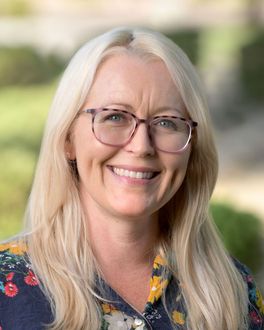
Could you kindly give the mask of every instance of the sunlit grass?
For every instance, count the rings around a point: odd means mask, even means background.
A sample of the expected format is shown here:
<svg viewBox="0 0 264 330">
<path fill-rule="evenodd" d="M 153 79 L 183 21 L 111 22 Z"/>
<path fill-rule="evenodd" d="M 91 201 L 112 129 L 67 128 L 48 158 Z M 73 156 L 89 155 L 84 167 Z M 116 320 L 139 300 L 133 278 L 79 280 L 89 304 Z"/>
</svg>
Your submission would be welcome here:
<svg viewBox="0 0 264 330">
<path fill-rule="evenodd" d="M 199 60 L 199 66 L 203 68 L 209 66 L 209 70 L 212 63 L 210 59 L 212 57 L 217 59 L 216 63 L 219 65 L 223 61 L 238 61 L 240 56 L 241 47 L 242 47 L 252 40 L 259 31 L 253 27 L 245 26 L 232 26 L 220 27 L 214 26 L 216 27 L 210 27 L 210 29 L 205 29 L 200 35 Z"/>
<path fill-rule="evenodd" d="M 28 15 L 32 13 L 32 9 L 30 4 L 29 1 L 23 0 L 1 0 L 0 5 L 0 15 L 7 16 L 24 16 Z"/>
<path fill-rule="evenodd" d="M 16 87 L 4 88 L 0 90 L 0 107 L 1 111 L 0 132 L 0 142 L 1 147 L 5 141 L 13 140 L 14 137 L 24 139 L 25 137 L 34 139 L 37 134 L 41 133 L 43 128 L 43 124 L 47 114 L 55 88 L 55 84 L 50 84 L 48 85 L 43 85 L 32 87 Z"/>
<path fill-rule="evenodd" d="M 20 230 L 27 198 L 30 190 L 31 185 L 45 119 L 50 105 L 55 88 L 55 83 L 31 87 L 15 87 L 5 88 L 0 91 L 0 152 L 1 156 L 0 171 L 0 239 L 6 238 L 16 233 Z"/>
</svg>

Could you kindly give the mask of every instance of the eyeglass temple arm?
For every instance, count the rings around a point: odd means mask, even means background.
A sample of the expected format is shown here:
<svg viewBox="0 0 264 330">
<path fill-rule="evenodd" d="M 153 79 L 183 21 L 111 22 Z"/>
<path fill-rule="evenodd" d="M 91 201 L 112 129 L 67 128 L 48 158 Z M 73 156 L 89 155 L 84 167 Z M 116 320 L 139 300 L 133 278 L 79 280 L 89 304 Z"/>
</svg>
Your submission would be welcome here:
<svg viewBox="0 0 264 330">
<path fill-rule="evenodd" d="M 83 112 L 93 114 L 96 112 L 96 109 L 92 109 L 94 108 L 90 109 L 86 109 L 81 112 Z"/>
</svg>

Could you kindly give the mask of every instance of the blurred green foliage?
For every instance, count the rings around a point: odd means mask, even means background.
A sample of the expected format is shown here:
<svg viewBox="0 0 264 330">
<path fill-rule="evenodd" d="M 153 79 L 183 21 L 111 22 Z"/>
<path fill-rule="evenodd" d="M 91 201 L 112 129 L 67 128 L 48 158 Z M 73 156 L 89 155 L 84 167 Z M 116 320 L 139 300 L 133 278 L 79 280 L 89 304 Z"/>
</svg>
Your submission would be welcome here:
<svg viewBox="0 0 264 330">
<path fill-rule="evenodd" d="M 32 9 L 30 3 L 26 0 L 1 0 L 0 3 L 0 16 L 23 16 L 28 15 L 32 13 Z"/>
<path fill-rule="evenodd" d="M 264 30 L 262 26 L 253 26 L 215 26 L 208 29 L 191 29 L 172 31 L 167 31 L 166 35 L 184 50 L 192 62 L 199 67 L 210 70 L 208 67 L 208 57 L 212 57 L 212 53 L 217 59 L 218 63 L 227 62 L 235 62 L 239 63 L 239 74 L 246 96 L 252 99 L 263 101 L 264 97 L 263 80 L 264 82 Z"/>
<path fill-rule="evenodd" d="M 185 53 L 186 53 L 193 64 L 197 64 L 198 60 L 199 40 L 200 33 L 197 29 L 193 30 L 189 29 L 187 30 L 171 31 L 166 33 L 166 36 L 176 43 L 179 47 L 183 49 Z"/>
<path fill-rule="evenodd" d="M 257 29 L 254 38 L 241 48 L 241 79 L 245 93 L 253 100 L 264 101 L 264 29 Z"/>
<path fill-rule="evenodd" d="M 261 222 L 254 214 L 245 212 L 238 211 L 231 206 L 226 204 L 215 203 L 211 205 L 211 210 L 213 218 L 220 232 L 225 245 L 230 254 L 244 263 L 254 271 L 258 270 L 262 264 L 264 259 L 264 253 L 262 245 L 263 239 L 263 227 Z"/>
<path fill-rule="evenodd" d="M 36 160 L 38 153 L 44 123 L 46 116 L 55 88 L 54 83 L 51 84 L 26 87 L 8 87 L 0 89 L 0 151 L 1 155 L 0 170 L 0 239 L 8 237 L 18 232 L 21 227 L 21 223 L 33 176 Z"/>
<path fill-rule="evenodd" d="M 42 83 L 50 80 L 56 76 L 61 72 L 64 66 L 64 62 L 60 59 L 54 55 L 45 56 L 41 56 L 37 51 L 30 47 L 0 47 L 0 86 L 17 85 L 22 85 L 38 83 Z"/>
</svg>

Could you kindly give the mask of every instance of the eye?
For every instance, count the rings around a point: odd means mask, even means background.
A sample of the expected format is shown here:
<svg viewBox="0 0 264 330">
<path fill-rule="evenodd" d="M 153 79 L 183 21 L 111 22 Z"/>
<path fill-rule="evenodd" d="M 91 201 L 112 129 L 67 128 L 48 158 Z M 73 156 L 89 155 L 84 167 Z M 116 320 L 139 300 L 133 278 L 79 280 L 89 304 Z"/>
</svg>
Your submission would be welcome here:
<svg viewBox="0 0 264 330">
<path fill-rule="evenodd" d="M 112 114 L 107 114 L 104 118 L 104 120 L 108 120 L 116 122 L 122 121 L 123 119 L 123 115 L 120 113 L 116 113 Z"/>
<path fill-rule="evenodd" d="M 189 127 L 187 123 L 179 118 L 171 117 L 167 116 L 169 117 L 158 117 L 154 118 L 151 124 L 152 128 L 156 133 L 165 134 L 184 134 L 184 135 L 188 134 L 189 130 Z"/>
<path fill-rule="evenodd" d="M 96 122 L 99 123 L 107 125 L 124 126 L 129 125 L 133 119 L 132 118 L 130 114 L 121 111 L 117 111 L 109 109 L 101 112 L 96 116 Z"/>
<path fill-rule="evenodd" d="M 176 120 L 172 118 L 158 118 L 154 123 L 154 125 L 161 129 L 167 130 L 178 131 L 178 126 L 177 120 Z"/>
</svg>

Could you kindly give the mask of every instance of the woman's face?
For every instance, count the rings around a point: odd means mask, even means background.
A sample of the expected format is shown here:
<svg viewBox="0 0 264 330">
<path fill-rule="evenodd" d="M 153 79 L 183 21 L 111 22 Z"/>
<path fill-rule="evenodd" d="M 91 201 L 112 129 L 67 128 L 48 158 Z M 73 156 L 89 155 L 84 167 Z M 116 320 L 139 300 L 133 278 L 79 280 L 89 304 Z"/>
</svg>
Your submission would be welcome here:
<svg viewBox="0 0 264 330">
<path fill-rule="evenodd" d="M 126 145 L 122 147 L 114 147 L 103 144 L 96 139 L 92 131 L 92 115 L 84 113 L 76 120 L 71 137 L 71 142 L 67 149 L 70 153 L 72 159 L 76 157 L 80 181 L 80 192 L 88 210 L 98 210 L 106 215 L 129 218 L 140 217 L 149 217 L 154 214 L 173 197 L 179 188 L 185 176 L 187 166 L 190 153 L 190 144 L 184 152 L 177 154 L 172 154 L 155 150 L 149 138 L 145 124 L 140 124 L 132 140 Z M 112 108 L 126 110 L 143 119 L 159 115 L 170 115 L 187 117 L 182 100 L 163 62 L 159 60 L 144 61 L 136 55 L 118 54 L 107 59 L 99 68 L 83 109 L 94 108 Z M 141 178 L 147 174 L 150 178 Z"/>
</svg>

